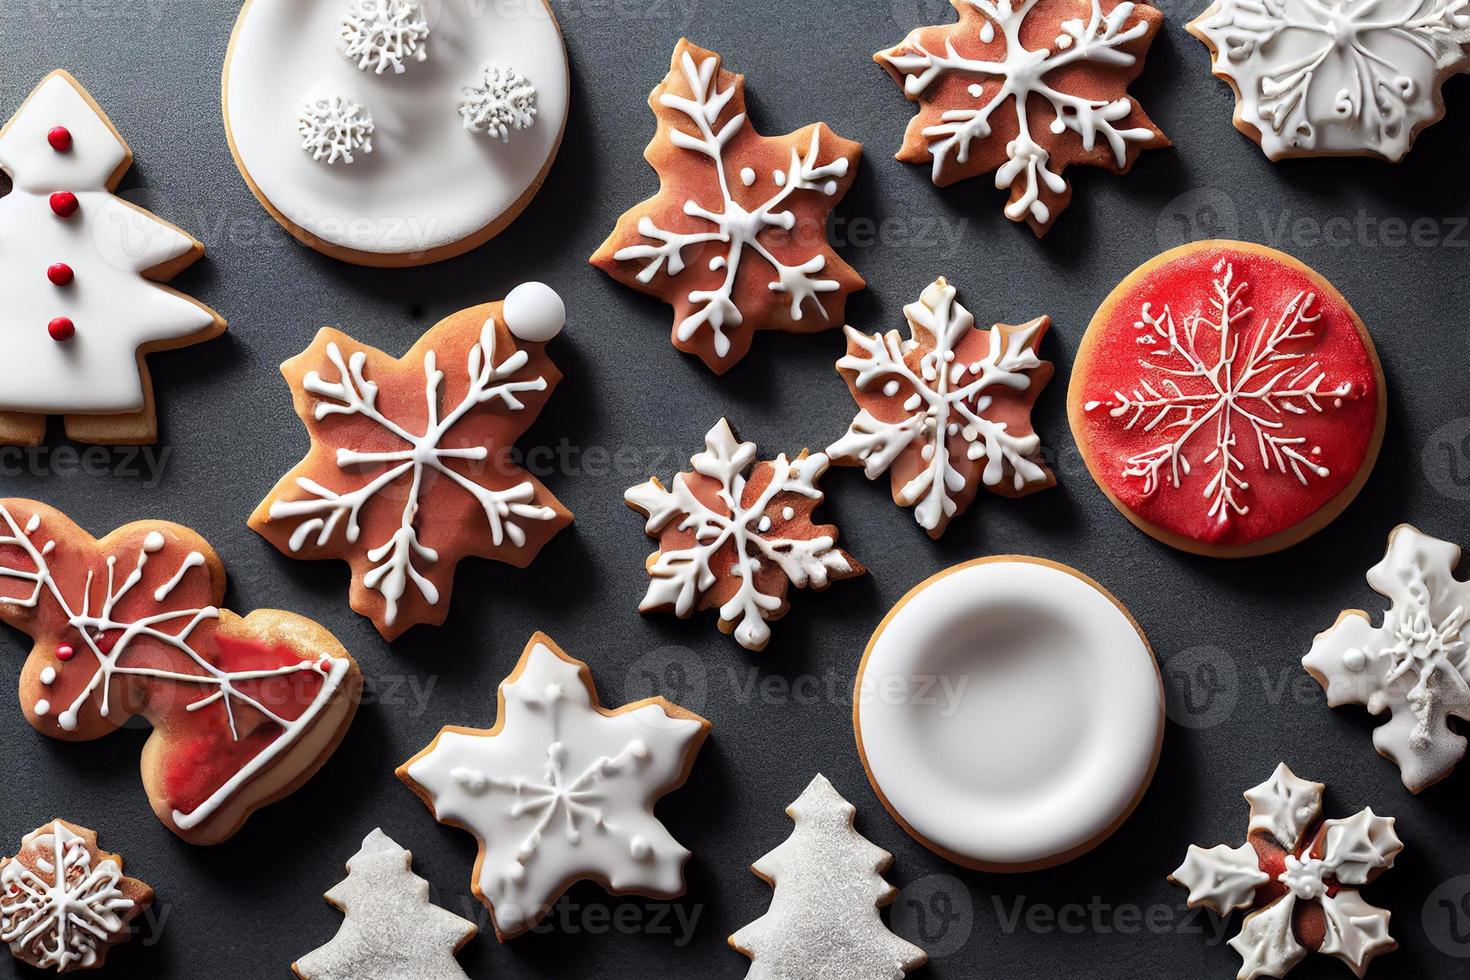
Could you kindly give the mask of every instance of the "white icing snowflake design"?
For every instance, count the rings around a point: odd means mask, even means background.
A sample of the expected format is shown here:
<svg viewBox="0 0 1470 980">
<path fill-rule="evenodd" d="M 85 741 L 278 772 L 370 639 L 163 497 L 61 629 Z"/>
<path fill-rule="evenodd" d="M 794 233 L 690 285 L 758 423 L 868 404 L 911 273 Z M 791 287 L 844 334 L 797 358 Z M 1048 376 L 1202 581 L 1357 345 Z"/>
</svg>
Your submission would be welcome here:
<svg viewBox="0 0 1470 980">
<path fill-rule="evenodd" d="M 1302 664 L 1323 686 L 1331 706 L 1362 704 L 1374 715 L 1390 714 L 1388 722 L 1374 729 L 1373 742 L 1379 752 L 1400 766 L 1403 784 L 1415 794 L 1448 776 L 1466 752 L 1466 739 L 1450 727 L 1450 718 L 1470 719 L 1470 586 L 1453 575 L 1461 554 L 1460 547 L 1403 525 L 1392 532 L 1384 559 L 1367 573 L 1370 586 L 1392 603 L 1378 626 L 1359 610 L 1345 613 L 1332 628 L 1318 635 Z"/>
<path fill-rule="evenodd" d="M 324 161 L 330 165 L 340 162 L 353 164 L 355 152 L 371 153 L 374 124 L 363 104 L 341 97 L 330 97 L 316 100 L 303 106 L 298 117 L 297 127 L 302 139 L 302 147 L 317 161 Z"/>
<path fill-rule="evenodd" d="M 359 69 L 381 75 L 390 67 L 396 75 L 405 72 L 407 59 L 425 62 L 428 56 L 427 43 L 431 30 L 418 0 L 356 0 L 344 15 L 341 27 L 340 48 L 344 55 L 355 62 Z"/>
<path fill-rule="evenodd" d="M 47 832 L 26 842 L 51 850 L 51 857 L 38 859 L 39 875 L 18 859 L 9 860 L 0 871 L 0 942 L 22 949 L 40 950 L 37 966 L 63 972 L 94 967 L 98 961 L 98 949 L 126 927 L 125 919 L 117 913 L 132 909 L 135 904 L 119 887 L 124 875 L 116 862 L 109 859 L 92 866 L 93 857 L 84 839 L 56 820 Z"/>
<path fill-rule="evenodd" d="M 474 892 L 490 906 L 497 933 L 505 939 L 532 927 L 570 882 L 591 877 L 617 893 L 630 892 L 668 898 L 683 893 L 682 868 L 689 855 L 653 814 L 654 802 L 681 782 L 708 729 L 708 723 L 659 699 L 609 713 L 599 708 L 587 666 L 563 654 L 544 635 L 534 636 L 514 673 L 500 688 L 500 713 L 494 730 L 445 729 L 431 746 L 400 770 L 400 775 L 424 794 L 439 821 L 461 826 L 475 834 L 482 846 Z"/>
<path fill-rule="evenodd" d="M 482 133 L 508 142 L 510 129 L 525 130 L 534 125 L 536 114 L 536 90 L 525 77 L 515 70 L 492 62 L 484 65 L 477 80 L 463 89 L 459 110 L 466 130 L 478 134 Z"/>
<path fill-rule="evenodd" d="M 1301 291 L 1272 320 L 1267 315 L 1253 321 L 1254 309 L 1243 300 L 1250 284 L 1235 280 L 1233 265 L 1223 259 L 1214 269 L 1207 308 L 1194 310 L 1178 318 L 1167 303 L 1161 313 L 1145 302 L 1139 315 L 1137 340 L 1147 353 L 1139 360 L 1144 372 L 1133 389 L 1083 404 L 1088 413 L 1104 410 L 1128 429 L 1160 432 L 1158 445 L 1124 459 L 1123 476 L 1142 481 L 1142 492 L 1148 496 L 1166 487 L 1177 490 L 1191 472 L 1190 449 L 1198 441 L 1208 441 L 1200 464 L 1213 471 L 1201 495 L 1208 516 L 1223 524 L 1251 510 L 1245 498 L 1252 487 L 1242 445 L 1254 446 L 1261 471 L 1293 475 L 1301 485 L 1332 475 L 1318 448 L 1291 431 L 1290 418 L 1339 408 L 1354 391 L 1351 381 L 1332 385 L 1318 360 L 1300 348 L 1315 337 L 1313 325 L 1321 319 L 1315 292 Z"/>
<path fill-rule="evenodd" d="M 1272 160 L 1316 154 L 1376 155 L 1397 162 L 1409 151 L 1417 131 L 1441 117 L 1440 85 L 1450 74 L 1470 70 L 1470 0 L 1218 0 L 1188 28 L 1212 49 L 1215 74 L 1232 82 L 1237 92 L 1237 117 L 1258 132 L 1263 151 Z"/>
<path fill-rule="evenodd" d="M 918 302 L 905 307 L 911 338 L 902 341 L 897 331 L 868 335 L 847 325 L 849 352 L 836 365 L 858 392 L 881 391 L 892 411 L 886 420 L 861 407 L 845 435 L 827 449 L 834 461 L 861 463 L 868 479 L 877 479 L 915 446 L 920 447 L 922 466 L 894 495 L 901 506 L 914 506 L 917 523 L 936 536 L 974 495 L 977 473 L 959 470 L 954 457 L 971 462 L 986 461 L 977 478 L 992 489 L 1008 478 L 1013 493 L 1050 486 L 1055 480 L 1041 460 L 1041 439 L 1034 433 L 1011 433 L 1008 424 L 986 417 L 998 393 L 1027 393 L 1043 364 L 1035 352 L 1049 320 L 1040 318 L 1020 327 L 991 326 L 984 355 L 969 363 L 956 354 L 976 334 L 974 316 L 956 300 L 957 290 L 942 277 L 924 290 Z"/>
<path fill-rule="evenodd" d="M 1269 780 L 1244 793 L 1250 805 L 1249 840 L 1238 847 L 1191 845 L 1183 863 L 1169 878 L 1189 890 L 1188 906 L 1210 908 L 1223 917 L 1238 909 L 1251 909 L 1231 945 L 1243 958 L 1237 980 L 1284 976 L 1310 952 L 1298 939 L 1293 922 L 1306 903 L 1317 903 L 1325 920 L 1325 936 L 1317 951 L 1340 958 L 1361 978 L 1373 957 L 1397 949 L 1397 943 L 1388 933 L 1390 913 L 1363 901 L 1357 888 L 1391 866 L 1403 845 L 1394 830 L 1394 819 L 1379 817 L 1367 808 L 1346 819 L 1320 820 L 1323 785 L 1298 778 L 1285 764 L 1279 764 Z M 1256 896 L 1273 878 L 1262 869 L 1274 860 L 1284 869 L 1275 878 L 1281 892 L 1265 902 Z"/>
<path fill-rule="evenodd" d="M 719 91 L 716 76 L 719 60 L 714 54 L 698 62 L 686 51 L 680 64 L 692 96 L 687 97 L 665 90 L 659 103 L 683 114 L 695 125 L 698 136 L 672 127 L 668 136 L 675 146 L 708 157 L 716 169 L 722 201 L 717 212 L 692 199 L 684 203 L 685 214 L 710 222 L 712 230 L 691 234 L 665 230 L 645 215 L 638 224 L 639 233 L 658 244 L 627 245 L 613 255 L 617 261 L 649 260 L 637 277 L 640 282 L 649 284 L 664 267 L 672 277 L 685 269 L 684 249 L 706 243 L 725 243 L 724 253 L 711 259 L 710 269 L 725 269 L 725 277 L 718 289 L 691 291 L 689 302 L 702 305 L 676 326 L 677 339 L 688 342 L 702 327 L 711 330 L 716 354 L 723 358 L 732 348 L 725 329 L 741 326 L 744 318 L 734 299 L 736 280 L 748 251 L 769 263 L 776 276 L 769 284 L 770 291 L 789 295 L 791 318 L 802 320 L 809 300 L 826 320 L 828 315 L 819 295 L 840 290 L 840 282 L 818 277 L 826 267 L 826 257 L 819 253 L 800 265 L 785 265 L 762 243 L 762 236 L 773 228 L 789 232 L 796 224 L 796 216 L 781 206 L 798 191 L 836 195 L 836 179 L 847 175 L 850 161 L 841 156 L 821 166 L 819 130 L 815 129 L 804 157 L 793 147 L 788 170 L 776 170 L 772 176 L 778 189 L 754 210 L 746 210 L 732 197 L 724 154 L 725 147 L 748 122 L 744 111 L 730 118 L 717 134 L 713 127 L 737 91 L 738 81 Z M 759 175 L 748 166 L 738 174 L 743 186 L 754 187 Z"/>
</svg>

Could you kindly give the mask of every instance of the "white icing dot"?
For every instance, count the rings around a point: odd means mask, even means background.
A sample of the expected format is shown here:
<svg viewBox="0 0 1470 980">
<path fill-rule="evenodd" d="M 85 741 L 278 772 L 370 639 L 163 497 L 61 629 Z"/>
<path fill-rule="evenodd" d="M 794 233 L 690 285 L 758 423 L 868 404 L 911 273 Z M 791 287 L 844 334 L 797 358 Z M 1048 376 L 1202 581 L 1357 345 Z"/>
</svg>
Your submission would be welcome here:
<svg viewBox="0 0 1470 980">
<path fill-rule="evenodd" d="M 901 387 L 900 383 L 895 380 L 889 380 L 883 387 L 884 396 L 891 397 L 897 394 Z"/>
<path fill-rule="evenodd" d="M 49 686 L 55 682 L 57 675 L 55 668 L 51 666 L 46 666 L 40 674 L 40 680 L 42 684 Z"/>
<path fill-rule="evenodd" d="M 78 726 L 78 718 L 77 713 L 73 710 L 69 709 L 62 712 L 58 718 L 58 722 L 61 728 L 66 731 L 74 731 Z"/>
<path fill-rule="evenodd" d="M 629 848 L 631 856 L 636 860 L 641 861 L 647 860 L 652 855 L 652 848 L 650 842 L 642 836 L 634 836 L 630 841 Z"/>
<path fill-rule="evenodd" d="M 968 89 L 968 93 L 973 97 L 978 98 L 983 95 L 983 86 L 979 84 L 971 84 Z"/>
<path fill-rule="evenodd" d="M 1351 671 L 1362 671 L 1366 665 L 1366 654 L 1361 649 L 1353 648 L 1345 652 L 1343 659 L 1344 666 Z"/>
<path fill-rule="evenodd" d="M 782 515 L 782 519 L 786 521 L 792 520 L 795 516 L 795 512 L 793 508 L 788 506 L 788 507 L 783 508 Z"/>
<path fill-rule="evenodd" d="M 633 758 L 641 761 L 646 760 L 649 756 L 649 751 L 645 743 L 641 740 L 636 739 L 629 743 L 627 750 Z"/>
<path fill-rule="evenodd" d="M 776 185 L 784 187 L 786 180 L 786 173 L 782 170 L 778 169 L 773 172 L 773 178 Z"/>
<path fill-rule="evenodd" d="M 524 881 L 526 874 L 526 870 L 523 864 L 518 862 L 513 862 L 506 868 L 505 873 L 506 878 L 511 881 L 517 883 Z"/>
<path fill-rule="evenodd" d="M 740 178 L 744 186 L 748 187 L 753 186 L 756 180 L 756 173 L 754 169 L 749 167 L 744 167 L 740 172 Z"/>
<path fill-rule="evenodd" d="M 41 699 L 36 702 L 34 709 L 36 715 L 43 717 L 50 713 L 51 707 L 49 700 Z"/>
<path fill-rule="evenodd" d="M 165 538 L 160 532 L 152 531 L 145 538 L 143 545 L 143 550 L 148 553 L 155 553 L 163 549 L 165 545 Z"/>
<path fill-rule="evenodd" d="M 565 324 L 565 307 L 562 299 L 551 287 L 539 282 L 527 282 L 516 287 L 504 298 L 503 315 L 507 327 L 515 337 L 530 342 L 548 342 L 559 334 Z"/>
<path fill-rule="evenodd" d="M 772 523 L 769 517 L 763 515 L 757 525 L 757 530 L 763 533 L 770 531 Z"/>
</svg>

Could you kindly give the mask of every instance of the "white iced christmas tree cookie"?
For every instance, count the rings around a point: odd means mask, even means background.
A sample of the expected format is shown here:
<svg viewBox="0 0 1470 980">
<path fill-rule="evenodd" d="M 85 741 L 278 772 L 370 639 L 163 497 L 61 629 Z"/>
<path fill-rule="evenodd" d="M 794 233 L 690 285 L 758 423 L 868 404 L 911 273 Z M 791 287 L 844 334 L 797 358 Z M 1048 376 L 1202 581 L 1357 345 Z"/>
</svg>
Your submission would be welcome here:
<svg viewBox="0 0 1470 980">
<path fill-rule="evenodd" d="M 1318 635 L 1302 663 L 1327 693 L 1329 705 L 1362 704 L 1374 715 L 1390 714 L 1389 721 L 1374 730 L 1373 741 L 1378 751 L 1400 767 L 1403 784 L 1415 794 L 1448 776 L 1466 752 L 1466 739 L 1451 728 L 1450 718 L 1470 720 L 1470 623 L 1470 586 L 1453 575 L 1462 553 L 1459 547 L 1402 524 L 1391 533 L 1385 558 L 1367 573 L 1369 585 L 1392 603 L 1376 627 L 1365 611 L 1353 610 L 1343 613 L 1333 627 Z"/>
<path fill-rule="evenodd" d="M 1346 819 L 1321 820 L 1323 785 L 1298 778 L 1285 764 L 1279 764 L 1271 778 L 1243 794 L 1251 807 L 1247 843 L 1233 849 L 1223 844 L 1208 849 L 1193 845 L 1169 880 L 1188 889 L 1190 908 L 1206 907 L 1225 917 L 1235 909 L 1248 910 L 1239 934 L 1229 942 L 1243 959 L 1237 980 L 1253 980 L 1258 977 L 1282 977 L 1313 950 L 1339 958 L 1360 978 L 1374 957 L 1398 948 L 1388 931 L 1390 913 L 1364 902 L 1357 889 L 1391 867 L 1403 845 L 1394 831 L 1394 818 L 1379 817 L 1367 808 Z"/>
<path fill-rule="evenodd" d="M 538 633 L 531 639 L 514 671 L 499 687 L 497 723 L 489 731 L 446 726 L 432 744 L 398 769 L 397 774 L 433 811 L 437 821 L 471 831 L 481 844 L 471 889 L 490 910 L 497 937 L 506 941 L 533 928 L 564 890 L 577 880 L 592 879 L 616 894 L 633 893 L 667 899 L 683 894 L 683 867 L 689 855 L 652 812 L 658 799 L 682 785 L 711 726 L 706 720 L 659 697 L 608 710 L 601 707 L 587 665 L 566 655 L 546 635 Z"/>
<path fill-rule="evenodd" d="M 291 965 L 300 980 L 467 980 L 454 955 L 479 932 L 472 922 L 431 903 L 428 883 L 411 871 L 412 855 L 378 828 L 367 835 L 360 850 L 347 863 L 348 876 L 325 895 L 327 901 L 346 915 L 335 938 Z"/>
<path fill-rule="evenodd" d="M 792 836 L 754 864 L 752 870 L 776 890 L 768 913 L 729 937 L 729 945 L 753 959 L 746 980 L 899 980 L 928 961 L 924 951 L 887 930 L 878 910 L 892 903 L 898 892 L 882 876 L 892 863 L 892 856 L 854 830 L 855 810 L 820 773 L 786 812 L 796 825 Z"/>
</svg>

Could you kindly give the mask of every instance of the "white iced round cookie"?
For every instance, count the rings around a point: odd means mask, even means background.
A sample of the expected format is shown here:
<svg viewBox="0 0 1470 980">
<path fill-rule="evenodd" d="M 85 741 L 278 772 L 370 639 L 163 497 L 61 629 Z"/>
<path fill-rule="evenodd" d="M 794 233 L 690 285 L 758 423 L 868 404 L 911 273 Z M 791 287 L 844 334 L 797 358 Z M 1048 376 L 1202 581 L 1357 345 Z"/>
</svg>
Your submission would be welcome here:
<svg viewBox="0 0 1470 980">
<path fill-rule="evenodd" d="M 533 281 L 516 286 L 504 299 L 502 313 L 507 327 L 516 338 L 529 342 L 546 343 L 558 336 L 565 324 L 565 305 L 558 293 L 546 284 Z"/>
<path fill-rule="evenodd" d="M 566 53 L 556 20 L 544 0 L 509 4 L 436 1 L 421 4 L 432 31 L 432 56 L 403 72 L 362 70 L 340 50 L 342 21 L 350 0 L 247 0 L 238 18 L 223 69 L 225 127 L 236 162 L 257 198 L 293 235 L 316 250 L 346 261 L 380 267 L 421 265 L 458 255 L 489 240 L 509 225 L 537 192 L 559 149 L 568 111 L 570 83 Z M 505 142 L 467 131 L 461 109 L 465 87 L 477 83 L 489 61 L 515 69 L 536 92 L 536 123 Z M 336 97 L 362 105 L 373 121 L 372 153 L 332 167 L 303 150 L 296 122 L 304 105 Z"/>
<path fill-rule="evenodd" d="M 854 721 L 859 750 L 873 786 L 890 813 L 921 843 L 954 863 L 989 871 L 1029 871 L 1066 862 L 1097 845 L 1120 825 L 1140 799 L 1155 770 L 1164 726 L 1163 695 L 1159 672 L 1146 638 L 1123 607 L 1096 583 L 1071 568 L 1034 558 L 1003 556 L 958 565 L 920 584 L 895 606 L 871 638 L 856 681 Z"/>
</svg>

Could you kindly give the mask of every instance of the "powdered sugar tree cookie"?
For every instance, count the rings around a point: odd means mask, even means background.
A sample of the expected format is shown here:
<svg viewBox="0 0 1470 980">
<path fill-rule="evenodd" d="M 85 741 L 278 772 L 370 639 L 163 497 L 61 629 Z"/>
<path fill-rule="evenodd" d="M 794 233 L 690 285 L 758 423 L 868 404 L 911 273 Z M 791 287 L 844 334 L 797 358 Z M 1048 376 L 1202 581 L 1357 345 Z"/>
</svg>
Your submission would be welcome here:
<svg viewBox="0 0 1470 980">
<path fill-rule="evenodd" d="M 288 794 L 308 779 L 334 751 L 355 714 L 363 680 L 355 662 L 330 633 L 312 620 L 276 610 L 258 610 L 243 618 L 220 607 L 227 586 L 223 564 L 208 543 L 187 528 L 158 520 L 131 523 L 98 540 L 54 509 L 32 500 L 0 500 L 0 620 L 29 634 L 35 641 L 19 680 L 21 707 L 33 728 L 56 739 L 78 742 L 102 738 L 139 715 L 155 728 L 143 751 L 142 778 L 155 814 L 173 832 L 195 844 L 214 844 L 233 836 L 253 811 Z"/>
<path fill-rule="evenodd" d="M 347 862 L 348 877 L 326 893 L 326 900 L 346 916 L 335 938 L 292 964 L 292 971 L 302 980 L 467 980 L 454 955 L 479 932 L 475 924 L 430 902 L 430 884 L 412 872 L 412 855 L 377 828 L 364 839 L 361 849 Z"/>
<path fill-rule="evenodd" d="M 1444 116 L 1441 86 L 1452 75 L 1470 70 L 1470 6 L 1463 0 L 1217 0 L 1187 28 L 1212 50 L 1214 74 L 1230 82 L 1236 96 L 1235 125 L 1257 142 L 1270 159 L 1326 155 L 1362 155 L 1398 161 L 1408 153 L 1419 132 Z"/>
<path fill-rule="evenodd" d="M 1184 862 L 1169 878 L 1189 890 L 1190 908 L 1206 907 L 1225 917 L 1235 910 L 1249 910 L 1236 937 L 1229 942 L 1243 960 L 1237 980 L 1284 976 L 1313 950 L 1339 958 L 1360 978 L 1376 956 L 1395 950 L 1398 944 L 1388 933 L 1390 913 L 1365 902 L 1358 890 L 1391 866 L 1403 846 L 1394 829 L 1394 818 L 1378 817 L 1369 807 L 1346 819 L 1321 819 L 1323 785 L 1298 778 L 1283 762 L 1267 781 L 1244 793 L 1251 809 L 1247 843 L 1233 848 L 1222 844 L 1208 849 L 1191 844 Z"/>
<path fill-rule="evenodd" d="M 130 939 L 129 924 L 153 902 L 153 890 L 141 881 L 124 876 L 122 857 L 100 850 L 96 832 L 58 819 L 24 836 L 18 854 L 0 861 L 0 942 L 8 943 L 14 957 L 30 966 L 62 973 L 104 966 L 110 947 Z"/>
<path fill-rule="evenodd" d="M 1063 175 L 1068 165 L 1087 164 L 1126 174 L 1142 151 L 1170 144 L 1126 90 L 1143 69 L 1144 58 L 1162 22 L 1163 14 L 1149 4 L 1112 0 L 951 0 L 960 17 L 953 25 L 917 28 L 902 44 L 874 55 L 920 110 L 910 123 L 897 159 L 909 163 L 931 163 L 933 182 L 939 187 L 994 171 L 996 188 L 1010 191 L 1006 217 L 1027 223 L 1042 236 L 1071 201 L 1072 188 Z"/>
<path fill-rule="evenodd" d="M 0 383 L 0 443 L 35 445 L 43 440 L 47 415 L 63 415 L 67 437 L 85 443 L 148 444 L 157 440 L 156 406 L 144 357 L 149 353 L 192 345 L 220 335 L 226 322 L 210 308 L 163 285 L 203 256 L 204 247 L 185 232 L 112 194 L 133 161 L 130 149 L 100 107 L 70 74 L 55 70 L 40 83 L 0 132 L 0 165 L 14 186 L 0 201 Z"/>
<path fill-rule="evenodd" d="M 651 582 L 639 611 L 670 611 L 686 619 L 696 610 L 719 609 L 719 627 L 752 652 L 763 650 L 771 636 L 769 622 L 781 618 L 788 609 L 787 587 L 825 589 L 831 581 L 862 575 L 865 569 L 837 545 L 837 527 L 813 524 L 813 512 L 825 497 L 817 482 L 830 464 L 826 454 L 787 456 L 757 463 L 757 445 L 740 441 L 724 418 L 706 434 L 704 451 L 691 457 L 692 472 L 677 474 L 668 489 L 656 477 L 627 491 L 624 501 L 646 517 L 645 532 L 659 541 L 659 548 L 646 562 Z"/>
<path fill-rule="evenodd" d="M 1390 714 L 1388 722 L 1374 729 L 1373 742 L 1378 751 L 1400 767 L 1403 784 L 1415 794 L 1447 777 L 1465 754 L 1467 740 L 1451 727 L 1451 718 L 1470 721 L 1470 621 L 1470 586 L 1454 577 L 1461 553 L 1460 547 L 1403 524 L 1391 533 L 1385 558 L 1367 573 L 1369 585 L 1392 603 L 1377 626 L 1365 611 L 1345 611 L 1331 628 L 1318 635 L 1302 664 L 1326 691 L 1329 705 L 1362 704 L 1374 715 Z"/>
<path fill-rule="evenodd" d="M 491 730 L 445 727 L 432 744 L 398 769 L 397 775 L 430 807 L 438 821 L 473 832 L 480 848 L 472 879 L 472 891 L 490 910 L 497 936 L 504 941 L 532 929 L 570 884 L 587 878 L 616 894 L 634 893 L 668 900 L 684 893 L 683 868 L 689 855 L 652 812 L 657 800 L 683 785 L 711 723 L 657 696 L 610 711 L 600 705 L 588 666 L 562 652 L 545 634 L 534 634 L 512 674 L 499 686 L 497 720 Z"/>
<path fill-rule="evenodd" d="M 339 558 L 352 567 L 351 605 L 391 641 L 417 623 L 441 624 L 447 616 L 456 564 L 472 554 L 524 567 L 573 517 L 540 482 L 512 461 L 513 443 L 530 426 L 562 377 L 544 351 L 563 326 L 566 312 L 559 296 L 543 283 L 525 283 L 503 301 L 463 310 L 436 324 L 403 358 L 396 359 L 333 329 L 323 329 L 308 350 L 282 365 L 300 416 L 311 435 L 312 447 L 305 459 L 279 482 L 250 519 L 249 525 L 287 554 L 304 560 Z"/>
<path fill-rule="evenodd" d="M 968 508 L 981 485 L 1007 496 L 1021 496 L 1056 484 L 1041 455 L 1041 441 L 1031 427 L 1030 411 L 1053 373 L 1053 366 L 1036 355 L 1051 320 L 1044 316 L 1020 326 L 995 325 L 988 330 L 976 329 L 973 315 L 956 301 L 956 289 L 941 277 L 923 291 L 919 301 L 904 308 L 911 336 L 905 341 L 897 332 L 867 335 L 847 325 L 848 353 L 836 363 L 860 408 L 846 435 L 826 450 L 835 464 L 861 466 L 870 480 L 888 473 L 894 502 L 915 509 L 916 522 L 937 540 L 953 517 Z"/>
<path fill-rule="evenodd" d="M 892 855 L 854 831 L 855 810 L 820 773 L 786 811 L 796 825 L 791 838 L 753 864 L 752 871 L 776 890 L 768 913 L 729 937 L 730 946 L 753 959 L 747 980 L 787 978 L 806 980 L 897 980 L 928 962 L 924 951 L 887 930 L 879 911 L 893 902 L 899 892 L 882 877 L 892 863 Z"/>
<path fill-rule="evenodd" d="M 721 375 L 747 354 L 756 331 L 773 329 L 809 334 L 842 324 L 847 297 L 866 283 L 829 245 L 825 222 L 854 181 L 862 146 L 837 136 L 824 124 L 814 124 L 782 138 L 760 136 L 745 113 L 744 77 L 722 69 L 720 56 L 683 40 L 675 47 L 670 72 L 649 97 L 659 127 L 644 156 L 661 177 L 660 193 L 628 210 L 590 262 L 627 286 L 663 299 L 674 307 L 673 344 L 680 350 L 696 355 Z"/>
</svg>

